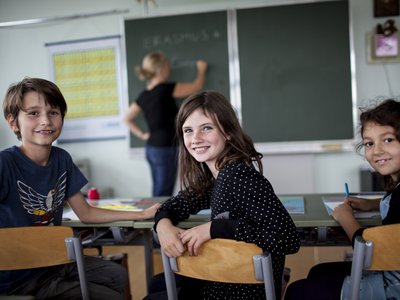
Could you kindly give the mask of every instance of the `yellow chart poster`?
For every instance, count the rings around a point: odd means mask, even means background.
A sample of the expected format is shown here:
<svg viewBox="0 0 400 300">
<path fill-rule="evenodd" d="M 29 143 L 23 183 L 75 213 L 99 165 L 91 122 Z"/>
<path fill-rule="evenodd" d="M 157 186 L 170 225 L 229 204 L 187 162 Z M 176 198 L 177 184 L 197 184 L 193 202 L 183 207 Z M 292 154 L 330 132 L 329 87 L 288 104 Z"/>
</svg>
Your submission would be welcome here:
<svg viewBox="0 0 400 300">
<path fill-rule="evenodd" d="M 62 134 L 59 139 L 60 142 L 79 140 L 118 138 L 125 137 L 126 129 L 122 122 L 122 104 L 120 50 L 120 37 L 109 37 L 98 39 L 47 44 L 50 54 L 52 79 L 60 88 L 68 104 L 68 109 Z"/>
</svg>

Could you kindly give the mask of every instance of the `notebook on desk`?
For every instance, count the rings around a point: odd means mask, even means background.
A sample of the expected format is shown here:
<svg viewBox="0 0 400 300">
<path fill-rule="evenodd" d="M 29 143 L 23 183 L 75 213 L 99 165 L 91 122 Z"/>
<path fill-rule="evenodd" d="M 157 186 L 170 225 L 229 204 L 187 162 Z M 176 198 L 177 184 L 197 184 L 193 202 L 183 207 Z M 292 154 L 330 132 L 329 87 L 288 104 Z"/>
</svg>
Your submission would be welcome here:
<svg viewBox="0 0 400 300">
<path fill-rule="evenodd" d="M 117 210 L 128 211 L 142 211 L 147 208 L 161 201 L 147 198 L 136 198 L 138 199 L 130 198 L 113 198 L 111 199 L 104 199 L 94 200 L 86 199 L 89 205 L 100 208 L 105 209 Z M 63 215 L 63 219 L 70 220 L 79 220 L 79 219 L 72 209 L 69 206 L 64 208 Z"/>
<path fill-rule="evenodd" d="M 323 195 L 322 200 L 329 215 L 332 215 L 333 210 L 339 205 L 343 203 L 344 203 L 345 196 L 344 195 L 342 196 L 324 196 Z M 362 211 L 354 210 L 354 216 L 357 218 L 365 218 L 380 217 L 380 212 L 378 211 Z M 374 199 L 381 199 L 384 194 L 382 193 L 373 193 L 369 194 L 363 194 L 351 195 L 352 197 L 356 197 L 373 200 Z"/>
<path fill-rule="evenodd" d="M 289 213 L 290 214 L 305 214 L 304 197 L 302 196 L 278 196 L 281 201 L 286 209 Z"/>
<path fill-rule="evenodd" d="M 139 207 L 140 201 L 144 200 L 143 199 L 139 199 L 135 200 L 136 199 L 122 198 L 117 198 L 113 199 L 109 199 L 91 200 L 87 200 L 88 204 L 94 207 L 98 207 L 99 208 L 116 210 L 131 211 L 143 211 L 143 207 Z"/>
</svg>

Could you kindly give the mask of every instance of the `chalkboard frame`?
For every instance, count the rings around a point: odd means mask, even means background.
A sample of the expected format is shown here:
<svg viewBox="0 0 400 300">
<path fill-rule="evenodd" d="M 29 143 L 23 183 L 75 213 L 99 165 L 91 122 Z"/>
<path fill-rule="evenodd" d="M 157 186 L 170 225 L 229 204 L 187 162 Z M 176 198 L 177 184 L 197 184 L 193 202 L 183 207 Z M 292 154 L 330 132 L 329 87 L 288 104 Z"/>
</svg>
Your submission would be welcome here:
<svg viewBox="0 0 400 300">
<path fill-rule="evenodd" d="M 256 142 L 256 148 L 261 152 L 265 154 L 279 154 L 302 153 L 336 152 L 345 151 L 352 151 L 354 148 L 354 138 L 356 130 L 357 109 L 356 106 L 356 93 L 354 65 L 354 55 L 350 55 L 354 52 L 353 37 L 352 37 L 350 8 L 348 8 L 349 12 L 349 21 L 348 25 L 349 33 L 349 56 L 351 72 L 351 108 L 352 138 L 338 139 L 305 140 L 295 141 L 269 142 Z M 242 82 L 238 71 L 240 68 L 240 63 L 237 58 L 238 54 L 237 27 L 237 12 L 243 9 L 255 9 L 258 7 L 250 6 L 245 8 L 224 10 L 227 14 L 227 22 L 228 32 L 227 41 L 229 45 L 228 53 L 229 57 L 229 62 L 230 98 L 232 105 L 236 108 L 239 118 L 242 119 L 242 110 L 245 99 L 241 100 L 241 86 Z M 335 0 L 336 2 L 343 1 L 347 2 L 347 0 Z M 320 1 L 314 3 L 326 2 L 328 1 Z M 130 148 L 136 148 L 131 145 Z M 270 7 L 268 6 L 260 6 L 263 7 Z M 178 15 L 170 15 L 173 16 L 180 16 Z"/>
<path fill-rule="evenodd" d="M 296 112 L 308 107 L 309 111 L 319 106 L 317 113 L 312 113 L 300 118 L 292 114 L 292 120 L 284 110 L 297 95 L 293 92 L 299 83 L 288 81 L 284 84 L 293 86 L 290 91 L 292 96 L 269 98 L 268 103 L 264 108 L 271 111 L 263 115 L 263 107 L 257 105 L 269 90 L 270 83 L 265 80 L 267 76 L 263 76 L 258 85 L 255 99 L 250 99 L 249 94 L 244 90 L 251 88 L 252 81 L 257 81 L 263 70 L 256 72 L 257 65 L 271 67 L 260 60 L 262 55 L 257 55 L 257 51 L 251 50 L 251 55 L 241 55 L 243 48 L 238 45 L 238 49 L 241 72 L 240 86 L 243 99 L 240 104 L 243 129 L 254 139 L 258 150 L 265 154 L 304 153 L 350 151 L 354 150 L 354 138 L 356 130 L 357 109 L 356 104 L 356 93 L 354 65 L 354 50 L 351 26 L 351 17 L 349 3 L 345 0 L 308 2 L 289 5 L 277 5 L 273 7 L 244 8 L 236 10 L 235 25 L 238 29 L 238 41 L 245 37 L 243 44 L 252 46 L 256 40 L 247 39 L 250 31 L 254 34 L 254 24 L 257 24 L 262 38 L 266 31 L 276 29 L 276 33 L 264 37 L 271 49 L 277 44 L 280 51 L 276 56 L 282 59 L 278 64 L 282 70 L 288 57 L 284 56 L 287 51 L 278 43 L 287 39 L 307 41 L 314 47 L 329 50 L 328 45 L 334 46 L 336 51 L 342 53 L 344 60 L 339 60 L 335 52 L 331 50 L 332 61 L 339 65 L 330 67 L 328 79 L 333 74 L 341 74 L 344 78 L 342 82 L 330 84 L 326 94 L 322 93 L 309 103 L 303 99 L 300 106 L 293 105 Z M 282 141 L 273 139 L 269 142 L 261 142 L 254 129 L 259 125 L 252 120 L 263 120 L 265 131 L 276 135 L 283 134 L 287 138 L 291 131 L 297 133 L 293 138 Z M 322 132 L 323 138 L 304 139 L 301 132 L 303 119 L 306 126 L 304 130 L 316 130 L 311 126 L 320 127 L 326 130 Z M 303 24 L 298 24 L 297 28 L 290 27 L 290 22 L 286 20 L 288 30 L 285 31 L 280 21 L 285 20 L 284 16 L 279 19 L 279 10 L 284 11 L 286 19 L 304 19 L 302 23 L 308 23 L 303 30 Z M 240 30 L 245 27 L 241 21 L 240 16 L 248 10 L 252 27 L 241 34 Z M 290 74 L 277 69 L 281 73 L 273 73 L 274 77 L 267 78 L 274 84 L 278 81 L 274 78 L 280 76 L 287 80 Z M 300 66 L 293 71 L 304 70 L 304 62 L 292 60 L 293 66 Z M 333 115 L 323 107 L 324 98 L 331 99 L 328 106 L 334 111 Z M 337 90 L 346 90 L 337 98 L 327 93 L 337 94 Z M 265 57 L 271 52 L 265 45 L 262 49 Z M 278 101 L 285 102 L 279 109 L 273 109 Z M 312 82 L 305 81 L 304 87 L 309 89 Z M 246 123 L 249 119 L 254 128 L 248 128 Z M 262 14 L 262 23 L 258 22 L 257 14 Z M 274 87 L 280 96 L 285 92 Z M 246 109 L 256 115 L 246 115 Z M 263 140 L 267 140 L 268 135 L 263 133 Z M 335 32 L 337 26 L 337 32 L 347 35 L 343 37 Z M 335 34 L 334 41 L 329 40 L 330 36 Z M 321 64 L 328 64 L 327 60 L 321 60 Z M 267 27 L 263 26 L 266 19 L 269 23 Z M 340 41 L 339 46 L 334 45 L 336 41 Z M 246 71 L 242 73 L 242 69 L 249 66 Z M 320 21 L 310 21 L 311 17 Z M 304 48 L 312 48 L 306 43 Z M 279 59 L 272 57 L 271 62 Z M 341 20 L 339 24 L 332 20 Z M 318 123 L 311 123 L 315 118 Z M 315 52 L 313 58 L 320 54 Z M 320 77 L 327 75 L 321 72 Z M 303 14 L 311 14 L 308 18 Z M 309 24 L 317 24 L 314 28 Z M 315 40 L 309 40 L 314 35 Z M 320 24 L 324 28 L 321 32 Z M 296 53 L 293 57 L 300 57 Z M 283 112 L 277 115 L 276 111 Z M 332 138 L 335 134 L 340 136 Z M 314 12 L 320 12 L 321 16 Z M 315 77 L 316 82 L 320 79 Z M 317 84 L 315 89 L 320 88 Z"/>
<path fill-rule="evenodd" d="M 228 45 L 227 38 L 227 14 L 224 10 L 207 12 L 164 16 L 125 20 L 125 39 L 127 58 L 127 83 L 129 95 L 129 104 L 136 100 L 138 95 L 145 87 L 145 82 L 139 80 L 134 71 L 134 67 L 140 65 L 144 56 L 148 53 L 154 51 L 162 51 L 169 59 L 171 66 L 171 72 L 169 81 L 182 82 L 194 80 L 196 76 L 196 60 L 203 59 L 209 63 L 205 84 L 205 89 L 211 89 L 218 90 L 230 99 Z M 131 148 L 143 147 L 144 143 L 131 134 L 129 143 Z M 147 128 L 142 115 L 137 122 L 141 127 Z M 138 29 L 146 28 L 143 32 Z M 182 102 L 177 100 L 178 105 Z"/>
</svg>

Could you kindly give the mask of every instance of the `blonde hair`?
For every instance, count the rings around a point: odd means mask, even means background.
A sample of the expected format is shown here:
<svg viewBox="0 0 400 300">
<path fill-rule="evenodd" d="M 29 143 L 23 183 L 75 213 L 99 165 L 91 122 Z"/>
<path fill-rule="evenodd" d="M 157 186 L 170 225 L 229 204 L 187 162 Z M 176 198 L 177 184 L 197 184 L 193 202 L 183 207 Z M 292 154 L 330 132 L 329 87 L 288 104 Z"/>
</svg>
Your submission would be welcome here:
<svg viewBox="0 0 400 300">
<path fill-rule="evenodd" d="M 156 76 L 158 70 L 165 65 L 168 61 L 166 57 L 162 52 L 156 51 L 157 52 L 152 52 L 148 54 L 144 57 L 142 62 L 142 66 L 137 66 L 135 67 L 135 71 L 137 75 L 140 80 L 149 80 Z"/>
</svg>

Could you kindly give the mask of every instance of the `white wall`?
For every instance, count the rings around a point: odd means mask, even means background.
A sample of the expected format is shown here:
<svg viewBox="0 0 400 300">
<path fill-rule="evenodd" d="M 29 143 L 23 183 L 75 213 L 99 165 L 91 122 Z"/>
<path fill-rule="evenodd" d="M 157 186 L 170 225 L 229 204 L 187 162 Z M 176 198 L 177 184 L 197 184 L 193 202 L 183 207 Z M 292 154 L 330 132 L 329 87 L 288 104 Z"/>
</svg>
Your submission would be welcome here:
<svg viewBox="0 0 400 300">
<path fill-rule="evenodd" d="M 22 28 L 0 28 L 0 93 L 3 95 L 9 84 L 20 80 L 25 76 L 49 78 L 49 64 L 45 43 L 106 36 L 122 33 L 123 18 L 141 17 L 147 13 L 143 5 L 134 0 L 12 0 L 0 0 L 0 22 L 91 13 L 115 9 L 130 9 L 129 13 L 122 15 L 115 15 L 81 19 L 52 24 L 30 26 Z M 359 187 L 358 168 L 365 163 L 361 157 L 353 152 L 341 153 L 282 155 L 264 157 L 266 175 L 271 181 L 277 193 L 342 192 L 345 180 L 349 183 L 352 191 L 358 191 Z M 148 165 L 141 154 L 131 156 L 126 139 L 105 141 L 62 144 L 61 146 L 71 153 L 74 159 L 90 158 L 92 182 L 99 187 L 113 187 L 117 196 L 148 196 L 151 192 L 151 181 Z M 389 96 L 398 97 L 400 93 L 400 64 L 380 65 L 366 64 L 366 33 L 374 30 L 377 23 L 383 23 L 387 18 L 373 18 L 373 0 L 350 0 L 355 44 L 356 72 L 358 102 L 359 106 L 378 96 Z M 154 8 L 149 4 L 149 13 L 154 15 L 211 10 L 282 3 L 284 1 L 270 0 L 247 1 L 243 0 L 156 0 L 158 6 Z M 10 146 L 18 142 L 7 127 L 6 122 L 0 118 L 0 149 Z M 400 18 L 396 17 L 397 26 L 400 26 Z M 305 1 L 285 1 L 293 3 Z"/>
</svg>

